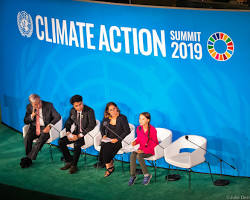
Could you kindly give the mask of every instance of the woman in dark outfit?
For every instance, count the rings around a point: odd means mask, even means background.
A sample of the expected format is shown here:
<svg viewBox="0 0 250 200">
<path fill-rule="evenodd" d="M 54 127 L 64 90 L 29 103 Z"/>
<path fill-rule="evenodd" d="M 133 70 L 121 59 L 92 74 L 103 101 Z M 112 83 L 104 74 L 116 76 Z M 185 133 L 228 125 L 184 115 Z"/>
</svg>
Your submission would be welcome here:
<svg viewBox="0 0 250 200">
<path fill-rule="evenodd" d="M 101 126 L 100 130 L 102 135 L 102 139 L 106 141 L 109 137 L 110 138 L 110 142 L 102 142 L 101 144 L 100 157 L 100 161 L 106 165 L 106 171 L 104 177 L 111 175 L 114 170 L 114 163 L 113 159 L 117 153 L 122 147 L 122 141 L 130 132 L 130 130 L 127 118 L 124 115 L 120 114 L 120 111 L 115 103 L 111 102 L 106 105 L 106 106 L 104 114 L 104 118 L 101 124 Z M 109 129 L 105 127 L 106 126 L 110 127 L 109 128 Z M 112 131 L 108 130 L 111 129 Z"/>
</svg>

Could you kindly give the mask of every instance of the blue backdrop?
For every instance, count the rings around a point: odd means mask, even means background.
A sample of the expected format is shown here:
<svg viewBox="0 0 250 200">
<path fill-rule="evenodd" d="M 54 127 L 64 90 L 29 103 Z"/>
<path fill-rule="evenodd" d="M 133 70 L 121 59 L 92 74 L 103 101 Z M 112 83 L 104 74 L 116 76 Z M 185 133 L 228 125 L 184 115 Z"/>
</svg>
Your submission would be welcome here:
<svg viewBox="0 0 250 200">
<path fill-rule="evenodd" d="M 249 60 L 250 30 L 249 26 L 250 12 L 157 8 L 68 1 L 37 1 L 15 0 L 9 1 L 5 0 L 1 3 L 0 18 L 1 23 L 0 42 L 1 46 L 0 63 L 0 99 L 2 115 L 2 121 L 12 127 L 21 131 L 28 97 L 32 93 L 38 93 L 44 100 L 52 102 L 65 121 L 68 116 L 70 107 L 69 98 L 75 94 L 82 94 L 84 103 L 94 108 L 97 120 L 102 120 L 105 104 L 110 101 L 116 102 L 120 108 L 121 112 L 127 116 L 130 123 L 138 125 L 138 114 L 146 110 L 152 114 L 152 124 L 156 127 L 167 128 L 173 130 L 173 141 L 185 134 L 197 134 L 207 138 L 209 151 L 219 156 L 239 169 L 240 176 L 250 176 L 250 160 L 248 159 L 250 132 L 250 107 Z M 219 161 L 211 156 L 207 155 L 214 173 L 219 173 Z M 229 167 L 223 164 L 223 174 L 238 175 Z M 207 165 L 202 165 L 193 169 L 200 172 L 208 172 Z M 165 168 L 166 164 L 162 158 L 159 164 Z M 91 148 L 90 153 L 97 153 Z"/>
</svg>

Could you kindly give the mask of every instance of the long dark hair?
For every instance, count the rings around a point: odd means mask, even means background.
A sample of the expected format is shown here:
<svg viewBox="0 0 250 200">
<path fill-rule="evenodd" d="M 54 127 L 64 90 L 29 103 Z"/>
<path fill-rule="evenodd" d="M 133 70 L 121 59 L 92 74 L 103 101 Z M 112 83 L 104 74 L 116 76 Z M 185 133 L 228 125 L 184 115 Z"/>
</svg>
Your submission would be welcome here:
<svg viewBox="0 0 250 200">
<path fill-rule="evenodd" d="M 113 102 L 109 102 L 109 104 L 108 102 L 105 108 L 104 114 L 104 118 L 108 118 L 111 117 L 111 116 L 108 111 L 109 108 L 112 104 L 115 108 L 116 107 L 118 113 L 120 114 L 120 111 L 117 105 Z"/>
<path fill-rule="evenodd" d="M 151 116 L 149 112 L 143 112 L 139 115 L 142 115 L 148 119 L 149 120 L 148 125 L 148 139 L 146 145 L 147 146 L 149 142 L 150 138 L 150 126 Z"/>
</svg>

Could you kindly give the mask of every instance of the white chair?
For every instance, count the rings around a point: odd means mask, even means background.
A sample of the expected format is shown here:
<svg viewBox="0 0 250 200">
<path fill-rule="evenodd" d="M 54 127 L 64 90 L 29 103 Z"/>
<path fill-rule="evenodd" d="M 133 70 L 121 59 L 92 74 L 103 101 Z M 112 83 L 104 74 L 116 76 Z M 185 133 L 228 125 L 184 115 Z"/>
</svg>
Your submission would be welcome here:
<svg viewBox="0 0 250 200">
<path fill-rule="evenodd" d="M 50 130 L 49 135 L 50 133 L 50 138 L 46 141 L 47 145 L 48 143 L 50 147 L 50 152 L 51 158 L 53 161 L 52 151 L 51 146 L 52 146 L 51 142 L 58 138 L 59 138 L 60 134 L 60 132 L 62 129 L 62 117 Z M 24 139 L 27 134 L 28 130 L 30 126 L 29 123 L 28 125 L 24 125 L 23 128 L 23 137 Z M 33 140 L 33 142 L 37 142 L 38 138 L 37 138 Z"/>
<path fill-rule="evenodd" d="M 84 151 L 85 157 L 85 163 L 86 161 L 86 149 L 94 145 L 94 138 L 96 135 L 100 133 L 100 121 L 98 120 L 96 120 L 96 125 L 94 129 L 86 134 L 84 137 L 85 144 L 80 148 Z M 65 135 L 66 137 L 66 129 L 64 128 L 60 133 L 60 138 L 64 137 Z M 74 150 L 74 143 L 70 144 L 66 145 Z M 75 129 L 75 124 L 72 124 L 71 128 L 71 132 L 73 132 Z"/>
<path fill-rule="evenodd" d="M 206 152 L 207 142 L 206 138 L 196 135 L 189 135 L 187 136 L 183 136 L 178 139 L 168 146 L 164 151 L 164 157 L 166 162 L 176 167 L 178 167 L 188 169 L 189 173 L 189 189 L 191 186 L 191 179 L 190 174 L 191 168 L 204 162 L 205 162 L 207 163 L 209 168 L 211 177 L 212 178 L 210 166 L 208 162 L 206 162 L 206 161 L 205 156 Z M 191 152 L 181 152 L 180 153 L 181 149 L 195 149 Z"/>
<path fill-rule="evenodd" d="M 154 149 L 155 155 L 154 155 L 150 157 L 144 159 L 148 161 L 152 164 L 153 168 L 154 166 L 155 176 L 155 183 L 156 181 L 156 176 L 157 160 L 162 159 L 160 158 L 164 157 L 164 149 L 168 147 L 171 144 L 172 140 L 172 131 L 168 129 L 164 128 L 156 128 L 157 132 L 157 138 L 159 143 Z"/>
<path fill-rule="evenodd" d="M 122 148 L 118 151 L 117 155 L 121 155 L 122 157 L 122 170 L 123 168 L 123 154 L 126 153 L 127 153 L 126 148 L 128 146 L 131 144 L 135 137 L 135 126 L 133 124 L 129 124 L 130 130 L 129 136 L 128 134 L 122 141 Z M 101 146 L 101 142 L 102 136 L 100 131 L 94 138 L 94 148 L 99 152 L 100 152 Z"/>
</svg>

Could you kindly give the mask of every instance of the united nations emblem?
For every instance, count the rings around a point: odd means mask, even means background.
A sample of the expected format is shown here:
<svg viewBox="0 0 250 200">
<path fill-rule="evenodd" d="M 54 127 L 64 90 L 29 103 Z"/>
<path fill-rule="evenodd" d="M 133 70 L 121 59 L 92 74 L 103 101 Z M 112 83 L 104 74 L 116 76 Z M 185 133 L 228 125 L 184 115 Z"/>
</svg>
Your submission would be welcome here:
<svg viewBox="0 0 250 200">
<path fill-rule="evenodd" d="M 17 17 L 17 24 L 20 32 L 22 36 L 31 37 L 31 36 L 33 32 L 33 24 L 32 19 L 30 15 L 24 11 L 20 11 L 22 12 L 18 12 Z"/>
</svg>

